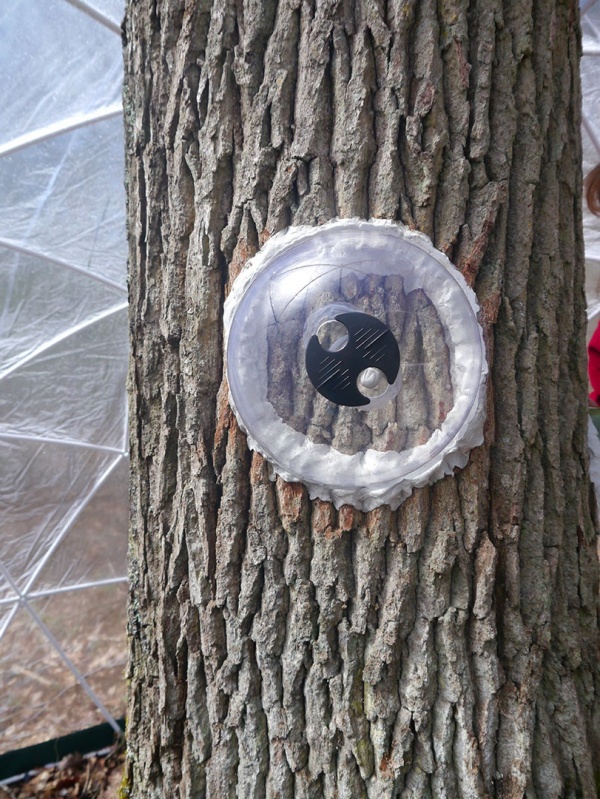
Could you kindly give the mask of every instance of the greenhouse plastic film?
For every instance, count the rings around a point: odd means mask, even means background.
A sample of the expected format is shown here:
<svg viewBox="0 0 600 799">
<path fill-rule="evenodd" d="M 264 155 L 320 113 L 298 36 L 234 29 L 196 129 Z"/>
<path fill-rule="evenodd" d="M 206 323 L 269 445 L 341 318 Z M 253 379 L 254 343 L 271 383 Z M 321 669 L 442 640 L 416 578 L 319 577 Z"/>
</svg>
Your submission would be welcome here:
<svg viewBox="0 0 600 799">
<path fill-rule="evenodd" d="M 21 0 L 21 2 L 10 1 L 2 3 L 2 23 L 0 27 L 0 70 L 3 77 L 3 112 L 0 124 L 0 153 L 19 145 L 29 137 L 39 137 L 68 125 L 74 125 L 92 114 L 117 113 L 121 101 L 122 63 L 119 38 L 104 26 L 64 0 Z"/>
<path fill-rule="evenodd" d="M 0 707 L 0 738 L 3 752 L 107 720 L 117 730 L 115 717 L 124 714 L 124 686 L 121 677 L 124 659 L 127 504 L 127 449 L 125 379 L 127 365 L 126 252 L 121 101 L 122 61 L 119 25 L 124 3 L 113 0 L 23 0 L 4 4 L 0 13 L 0 60 L 5 86 L 0 134 L 0 180 L 4 188 L 0 203 L 0 440 L 4 455 L 0 466 L 0 679 L 10 696 Z"/>
<path fill-rule="evenodd" d="M 583 171 L 586 176 L 600 161 L 600 1 L 589 5 L 582 19 L 583 49 L 583 57 L 581 61 L 581 70 L 583 113 L 582 141 L 583 145 Z M 588 317 L 594 320 L 594 325 L 589 328 L 590 335 L 600 319 L 600 226 L 598 218 L 591 214 L 584 203 L 583 216 L 586 264 L 586 292 L 588 303 Z"/>
<path fill-rule="evenodd" d="M 22 250 L 45 258 L 51 279 L 60 268 L 72 272 L 82 271 L 89 281 L 91 272 L 99 286 L 116 284 L 115 288 L 125 297 L 126 284 L 123 266 L 126 259 L 126 242 L 124 232 L 125 203 L 123 187 L 115 183 L 115 176 L 124 170 L 122 118 L 118 117 L 101 121 L 53 137 L 0 158 L 0 183 L 5 189 L 0 197 L 0 247 L 11 248 L 17 254 Z"/>
</svg>

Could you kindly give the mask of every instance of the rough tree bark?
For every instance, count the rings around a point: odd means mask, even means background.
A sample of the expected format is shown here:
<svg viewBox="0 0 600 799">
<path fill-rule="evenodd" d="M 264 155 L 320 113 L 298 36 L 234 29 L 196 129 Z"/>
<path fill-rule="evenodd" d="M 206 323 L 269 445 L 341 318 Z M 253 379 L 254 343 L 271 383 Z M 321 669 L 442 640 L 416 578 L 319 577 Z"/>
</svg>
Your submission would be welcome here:
<svg viewBox="0 0 600 799">
<path fill-rule="evenodd" d="M 598 567 L 587 469 L 582 236 L 580 231 L 579 48 L 577 0 L 130 0 L 124 27 L 126 75 L 125 92 L 130 242 L 132 511 L 127 795 L 133 797 L 376 798 L 487 797 L 541 799 L 595 797 L 599 750 Z M 428 234 L 462 271 L 478 294 L 491 369 L 486 440 L 463 471 L 415 494 L 393 514 L 387 506 L 368 514 L 309 500 L 303 486 L 269 481 L 264 461 L 249 452 L 229 408 L 223 373 L 222 306 L 232 281 L 264 240 L 289 224 L 318 224 L 336 216 L 395 218 Z"/>
</svg>

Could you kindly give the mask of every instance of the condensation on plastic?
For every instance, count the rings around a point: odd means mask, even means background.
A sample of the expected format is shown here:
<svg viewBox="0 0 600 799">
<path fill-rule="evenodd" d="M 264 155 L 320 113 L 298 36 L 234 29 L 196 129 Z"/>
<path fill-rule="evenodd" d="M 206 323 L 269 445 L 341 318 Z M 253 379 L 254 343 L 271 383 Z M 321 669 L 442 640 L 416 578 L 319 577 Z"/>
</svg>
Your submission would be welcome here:
<svg viewBox="0 0 600 799">
<path fill-rule="evenodd" d="M 124 712 L 125 606 L 128 474 L 125 381 L 127 365 L 126 254 L 123 140 L 121 104 L 122 56 L 119 29 L 124 0 L 6 0 L 0 11 L 0 67 L 3 77 L 3 112 L 0 122 L 0 382 L 0 682 L 6 689 L 0 703 L 0 751 L 8 751 L 104 721 L 111 723 Z"/>
<path fill-rule="evenodd" d="M 486 360 L 475 295 L 459 273 L 427 237 L 396 224 L 379 220 L 336 220 L 317 228 L 295 227 L 272 237 L 236 280 L 225 306 L 227 370 L 232 406 L 252 448 L 262 453 L 285 480 L 305 482 L 311 496 L 368 510 L 386 503 L 395 509 L 416 487 L 426 485 L 465 465 L 471 448 L 483 442 Z M 324 402 L 310 381 L 303 362 L 307 341 L 328 313 L 333 319 L 341 307 L 369 313 L 388 325 L 400 347 L 402 380 L 398 395 L 363 412 Z M 428 415 L 427 423 L 414 421 L 415 409 L 429 406 L 426 381 L 447 382 L 446 401 Z M 318 422 L 316 416 L 336 413 L 336 424 L 345 431 L 341 445 L 330 427 Z M 417 322 L 417 302 L 428 303 L 429 313 L 422 312 Z M 422 348 L 408 353 L 416 337 L 422 337 Z"/>
</svg>

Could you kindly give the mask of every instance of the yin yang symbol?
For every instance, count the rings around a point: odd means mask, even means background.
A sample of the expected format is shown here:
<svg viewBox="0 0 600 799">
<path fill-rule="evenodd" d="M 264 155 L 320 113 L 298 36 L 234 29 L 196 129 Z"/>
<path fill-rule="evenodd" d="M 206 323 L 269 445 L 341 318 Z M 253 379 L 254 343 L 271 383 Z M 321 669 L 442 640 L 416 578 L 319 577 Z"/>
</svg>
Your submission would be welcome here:
<svg viewBox="0 0 600 799">
<path fill-rule="evenodd" d="M 337 313 L 335 320 L 324 324 L 335 325 L 344 332 L 324 347 L 320 339 L 321 330 L 310 338 L 306 349 L 305 362 L 306 370 L 314 387 L 322 396 L 340 406 L 358 407 L 370 404 L 369 396 L 378 396 L 387 389 L 386 380 L 388 385 L 393 384 L 399 372 L 400 358 L 398 345 L 392 331 L 377 318 L 362 312 Z"/>
</svg>

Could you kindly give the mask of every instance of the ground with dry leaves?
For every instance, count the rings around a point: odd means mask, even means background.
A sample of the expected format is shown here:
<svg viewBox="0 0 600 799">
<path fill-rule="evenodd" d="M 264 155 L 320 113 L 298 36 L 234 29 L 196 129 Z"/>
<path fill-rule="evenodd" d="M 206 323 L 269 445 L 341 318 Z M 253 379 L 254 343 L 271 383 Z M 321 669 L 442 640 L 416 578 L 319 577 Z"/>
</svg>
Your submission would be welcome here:
<svg viewBox="0 0 600 799">
<path fill-rule="evenodd" d="M 121 784 L 125 755 L 124 748 L 114 748 L 107 755 L 84 757 L 78 754 L 70 755 L 54 766 L 37 770 L 28 776 L 27 780 L 0 787 L 0 799 L 116 799 Z"/>
</svg>

